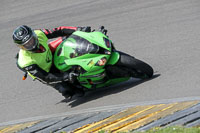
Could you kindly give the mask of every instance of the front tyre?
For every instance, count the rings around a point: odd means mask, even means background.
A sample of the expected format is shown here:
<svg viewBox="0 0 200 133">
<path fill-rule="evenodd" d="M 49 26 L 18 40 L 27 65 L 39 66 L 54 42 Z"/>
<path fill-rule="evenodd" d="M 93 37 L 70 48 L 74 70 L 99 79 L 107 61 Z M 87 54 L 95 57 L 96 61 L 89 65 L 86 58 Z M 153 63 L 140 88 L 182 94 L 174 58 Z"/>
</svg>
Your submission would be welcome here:
<svg viewBox="0 0 200 133">
<path fill-rule="evenodd" d="M 126 67 L 132 70 L 132 77 L 138 78 L 145 79 L 151 78 L 153 75 L 153 68 L 149 65 L 146 63 L 131 56 L 127 54 L 120 52 L 119 52 L 120 54 L 120 58 L 117 64 L 117 65 L 121 66 Z"/>
<path fill-rule="evenodd" d="M 147 79 L 152 77 L 153 75 L 153 68 L 151 66 L 144 62 L 140 60 L 136 59 L 134 59 L 134 64 L 136 65 L 133 65 L 133 77 L 144 79 Z"/>
</svg>

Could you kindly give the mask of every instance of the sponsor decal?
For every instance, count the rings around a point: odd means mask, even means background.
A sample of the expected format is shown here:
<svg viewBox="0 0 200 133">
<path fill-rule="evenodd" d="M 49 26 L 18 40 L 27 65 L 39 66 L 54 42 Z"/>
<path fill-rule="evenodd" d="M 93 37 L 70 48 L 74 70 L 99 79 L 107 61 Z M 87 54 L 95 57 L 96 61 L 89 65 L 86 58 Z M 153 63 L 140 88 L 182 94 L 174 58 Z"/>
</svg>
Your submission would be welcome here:
<svg viewBox="0 0 200 133">
<path fill-rule="evenodd" d="M 87 64 L 90 68 L 91 67 L 95 64 L 93 60 L 92 60 Z"/>
</svg>

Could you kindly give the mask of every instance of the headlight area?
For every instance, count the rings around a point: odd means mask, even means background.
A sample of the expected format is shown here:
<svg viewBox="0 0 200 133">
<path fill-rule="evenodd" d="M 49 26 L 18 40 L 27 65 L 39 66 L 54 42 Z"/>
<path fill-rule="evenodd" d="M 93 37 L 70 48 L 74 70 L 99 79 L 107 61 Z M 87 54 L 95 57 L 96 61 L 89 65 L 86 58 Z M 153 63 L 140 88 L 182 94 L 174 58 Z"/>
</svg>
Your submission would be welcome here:
<svg viewBox="0 0 200 133">
<path fill-rule="evenodd" d="M 103 66 L 107 63 L 107 59 L 104 57 L 100 59 L 95 65 L 96 66 Z"/>
<path fill-rule="evenodd" d="M 107 38 L 103 38 L 106 46 L 107 48 L 111 48 L 111 43 Z"/>
</svg>

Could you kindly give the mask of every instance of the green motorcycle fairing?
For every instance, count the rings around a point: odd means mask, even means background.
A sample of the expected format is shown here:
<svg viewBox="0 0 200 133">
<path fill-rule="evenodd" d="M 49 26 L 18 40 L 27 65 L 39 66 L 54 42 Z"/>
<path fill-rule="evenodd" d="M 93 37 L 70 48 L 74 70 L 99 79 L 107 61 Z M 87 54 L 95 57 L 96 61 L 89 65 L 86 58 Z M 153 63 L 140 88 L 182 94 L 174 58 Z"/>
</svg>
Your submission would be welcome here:
<svg viewBox="0 0 200 133">
<path fill-rule="evenodd" d="M 92 32 L 88 33 L 79 31 L 76 31 L 59 45 L 56 50 L 54 56 L 54 63 L 57 69 L 58 69 L 63 72 L 67 71 L 76 67 L 76 72 L 79 71 L 79 77 L 77 78 L 81 85 L 88 89 L 98 88 L 107 86 L 121 82 L 129 79 L 129 77 L 123 78 L 109 79 L 106 73 L 105 69 L 105 65 L 114 65 L 119 59 L 119 53 L 117 52 L 113 52 L 112 49 L 112 43 L 107 36 L 100 32 Z"/>
</svg>

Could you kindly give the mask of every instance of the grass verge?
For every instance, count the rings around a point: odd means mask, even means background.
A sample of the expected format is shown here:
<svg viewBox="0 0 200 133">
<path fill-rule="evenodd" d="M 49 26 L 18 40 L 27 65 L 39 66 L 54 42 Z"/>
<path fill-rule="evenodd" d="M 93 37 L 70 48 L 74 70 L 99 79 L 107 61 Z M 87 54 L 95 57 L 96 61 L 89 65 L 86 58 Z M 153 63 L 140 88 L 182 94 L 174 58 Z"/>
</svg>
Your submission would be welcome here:
<svg viewBox="0 0 200 133">
<path fill-rule="evenodd" d="M 171 127 L 166 127 L 164 128 L 156 127 L 146 131 L 137 132 L 133 132 L 136 133 L 200 133 L 200 127 L 193 127 L 189 128 L 178 126 L 173 126 Z M 109 133 L 111 132 L 104 131 L 100 131 L 97 133 Z M 131 131 L 127 132 L 118 132 L 121 133 L 132 133 Z"/>
</svg>

